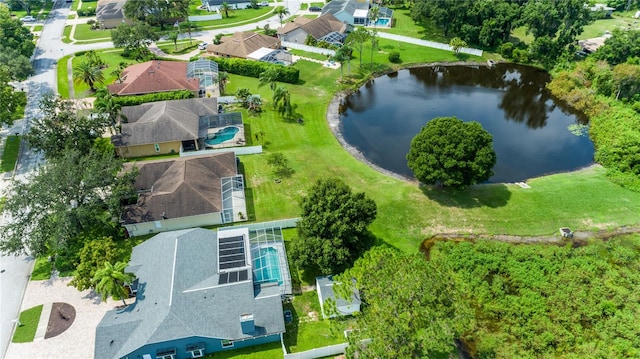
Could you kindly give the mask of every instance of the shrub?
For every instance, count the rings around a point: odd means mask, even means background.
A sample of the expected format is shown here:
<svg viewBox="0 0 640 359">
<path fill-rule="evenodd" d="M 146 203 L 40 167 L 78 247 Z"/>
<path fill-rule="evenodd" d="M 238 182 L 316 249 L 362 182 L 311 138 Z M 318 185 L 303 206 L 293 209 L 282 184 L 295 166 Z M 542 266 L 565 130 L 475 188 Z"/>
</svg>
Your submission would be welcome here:
<svg viewBox="0 0 640 359">
<path fill-rule="evenodd" d="M 391 63 L 399 63 L 401 62 L 400 57 L 400 53 L 395 51 L 390 53 L 389 52 L 388 58 Z"/>
<path fill-rule="evenodd" d="M 218 63 L 219 71 L 223 71 L 234 74 L 258 78 L 261 73 L 275 65 L 271 63 L 254 61 L 235 58 L 214 58 L 213 60 Z M 276 81 L 287 83 L 296 84 L 299 80 L 299 70 L 292 67 L 287 67 L 280 65 L 276 65 L 278 72 L 278 76 L 276 77 Z"/>
<path fill-rule="evenodd" d="M 512 58 L 514 49 L 514 44 L 510 42 L 506 42 L 499 46 L 499 52 L 504 58 L 508 58 L 508 59 Z"/>
<path fill-rule="evenodd" d="M 182 99 L 194 98 L 195 96 L 191 91 L 185 90 L 177 90 L 179 91 L 164 92 L 133 96 L 114 96 L 113 99 L 115 102 L 121 106 L 133 106 L 148 102 L 165 101 L 171 100 Z"/>
<path fill-rule="evenodd" d="M 82 9 L 78 10 L 77 13 L 80 16 L 84 16 L 82 17 L 89 16 L 95 16 L 96 14 L 96 9 L 92 7 L 88 7 L 90 8 Z"/>
</svg>

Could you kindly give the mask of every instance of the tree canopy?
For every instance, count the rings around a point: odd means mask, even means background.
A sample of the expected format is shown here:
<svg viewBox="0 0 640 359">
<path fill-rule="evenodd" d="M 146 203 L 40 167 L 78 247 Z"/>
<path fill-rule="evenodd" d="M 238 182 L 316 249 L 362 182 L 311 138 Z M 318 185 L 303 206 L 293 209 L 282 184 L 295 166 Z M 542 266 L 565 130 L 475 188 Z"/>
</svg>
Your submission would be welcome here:
<svg viewBox="0 0 640 359">
<path fill-rule="evenodd" d="M 126 24 L 121 24 L 111 31 L 111 37 L 115 47 L 123 47 L 127 53 L 131 54 L 137 58 L 144 58 L 148 53 L 148 47 L 153 41 L 157 41 L 159 37 L 157 33 L 148 23 L 142 22 L 137 22 L 132 25 Z M 127 3 L 137 3 L 137 1 L 131 1 Z"/>
<path fill-rule="evenodd" d="M 341 180 L 336 178 L 317 180 L 309 190 L 307 195 L 300 200 L 301 215 L 297 225 L 298 237 L 293 240 L 291 254 L 294 261 L 300 267 L 313 269 L 328 274 L 340 272 L 350 265 L 370 244 L 370 239 L 367 227 L 376 218 L 377 210 L 375 202 L 363 193 L 353 193 L 350 187 Z"/>
<path fill-rule="evenodd" d="M 78 260 L 75 264 L 75 274 L 69 285 L 75 287 L 80 291 L 95 288 L 96 283 L 94 280 L 96 272 L 105 266 L 105 263 L 110 263 L 116 260 L 118 252 L 117 246 L 111 237 L 101 237 L 97 238 L 88 238 L 84 241 L 84 245 L 78 254 Z"/>
<path fill-rule="evenodd" d="M 413 139 L 407 157 L 409 167 L 420 182 L 427 184 L 440 184 L 447 187 L 463 189 L 468 186 L 488 180 L 493 174 L 492 169 L 496 162 L 496 156 L 493 148 L 492 137 L 478 122 L 464 122 L 454 117 L 441 117 L 430 120 Z"/>
<path fill-rule="evenodd" d="M 362 302 L 361 314 L 357 315 L 357 329 L 350 333 L 348 355 L 352 358 L 420 358 L 447 357 L 454 349 L 454 339 L 460 340 L 472 358 L 630 358 L 640 356 L 640 327 L 636 324 L 640 318 L 640 293 L 636 290 L 640 285 L 640 235 L 595 242 L 581 247 L 535 244 L 512 244 L 486 240 L 471 242 L 435 241 L 426 254 L 401 254 L 389 248 L 374 248 L 357 261 L 353 267 L 335 279 L 334 291 L 344 298 L 351 294 L 351 286 L 357 287 Z M 366 345 L 362 345 L 362 339 L 371 339 Z"/>
<path fill-rule="evenodd" d="M 0 106 L 0 125 L 4 124 L 11 125 L 14 121 L 19 107 L 24 105 L 24 96 L 16 91 L 14 87 L 9 84 L 10 80 L 10 76 L 4 67 L 0 66 L 0 102 L 3 106 Z"/>
<path fill-rule="evenodd" d="M 0 46 L 5 49 L 10 49 L 17 50 L 22 55 L 28 58 L 33 54 L 35 47 L 33 34 L 23 24 L 19 19 L 11 17 L 8 7 L 4 4 L 0 3 Z"/>
<path fill-rule="evenodd" d="M 125 2 L 123 9 L 125 16 L 130 19 L 134 19 L 145 23 L 152 26 L 160 25 L 162 30 L 168 24 L 173 25 L 175 21 L 183 21 L 187 16 L 189 4 L 189 0 L 175 0 L 171 1 L 155 0 L 137 0 L 135 1 L 129 1 Z"/>
<path fill-rule="evenodd" d="M 3 226 L 0 236 L 0 253 L 27 253 L 36 256 L 52 252 L 56 253 L 64 249 L 69 241 L 73 241 L 81 235 L 91 232 L 113 235 L 117 234 L 117 223 L 111 219 L 118 216 L 120 203 L 134 194 L 133 183 L 136 175 L 135 171 L 121 174 L 122 162 L 114 157 L 111 153 L 92 148 L 86 153 L 77 148 L 66 147 L 59 156 L 48 158 L 47 164 L 41 167 L 24 182 L 15 181 L 7 193 L 11 193 L 4 204 L 4 211 L 12 220 Z"/>
</svg>

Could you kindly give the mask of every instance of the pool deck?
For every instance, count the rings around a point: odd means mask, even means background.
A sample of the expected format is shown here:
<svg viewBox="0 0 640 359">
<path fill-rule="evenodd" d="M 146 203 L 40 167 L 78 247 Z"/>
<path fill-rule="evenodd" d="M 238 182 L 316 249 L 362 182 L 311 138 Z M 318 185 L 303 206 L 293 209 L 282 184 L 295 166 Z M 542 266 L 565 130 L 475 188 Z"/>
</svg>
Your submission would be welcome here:
<svg viewBox="0 0 640 359">
<path fill-rule="evenodd" d="M 209 134 L 213 134 L 224 129 L 228 127 L 233 127 L 238 128 L 239 131 L 236 133 L 234 137 L 219 144 L 211 145 L 205 143 L 205 147 L 208 149 L 214 149 L 234 147 L 240 146 L 244 146 L 246 143 L 244 127 L 243 125 L 235 125 L 231 126 L 226 126 L 222 127 L 210 128 L 208 131 Z"/>
</svg>

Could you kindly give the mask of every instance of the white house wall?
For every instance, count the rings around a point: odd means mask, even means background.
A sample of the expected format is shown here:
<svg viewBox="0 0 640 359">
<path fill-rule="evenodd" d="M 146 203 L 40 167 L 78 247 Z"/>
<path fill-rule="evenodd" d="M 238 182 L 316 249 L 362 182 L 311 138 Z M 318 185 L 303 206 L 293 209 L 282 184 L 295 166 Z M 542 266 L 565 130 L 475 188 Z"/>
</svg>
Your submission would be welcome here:
<svg viewBox="0 0 640 359">
<path fill-rule="evenodd" d="M 219 212 L 186 217 L 168 219 L 157 221 L 134 224 L 127 224 L 125 226 L 130 236 L 137 236 L 168 231 L 200 227 L 222 224 L 221 213 Z"/>
</svg>

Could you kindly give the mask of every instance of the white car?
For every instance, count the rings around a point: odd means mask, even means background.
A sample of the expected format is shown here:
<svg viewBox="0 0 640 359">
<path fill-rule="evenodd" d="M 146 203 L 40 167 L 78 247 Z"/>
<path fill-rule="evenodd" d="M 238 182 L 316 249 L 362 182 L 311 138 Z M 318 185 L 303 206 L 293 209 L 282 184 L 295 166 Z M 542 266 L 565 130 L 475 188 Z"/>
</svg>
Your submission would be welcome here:
<svg viewBox="0 0 640 359">
<path fill-rule="evenodd" d="M 209 43 L 204 42 L 198 45 L 198 47 L 199 50 L 206 50 L 206 48 L 208 44 Z"/>
<path fill-rule="evenodd" d="M 23 22 L 32 22 L 36 20 L 33 16 L 26 16 L 19 19 Z"/>
<path fill-rule="evenodd" d="M 261 2 L 257 5 L 262 6 L 264 7 L 269 6 L 269 2 L 265 1 L 264 1 L 262 2 Z"/>
</svg>

